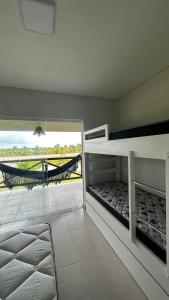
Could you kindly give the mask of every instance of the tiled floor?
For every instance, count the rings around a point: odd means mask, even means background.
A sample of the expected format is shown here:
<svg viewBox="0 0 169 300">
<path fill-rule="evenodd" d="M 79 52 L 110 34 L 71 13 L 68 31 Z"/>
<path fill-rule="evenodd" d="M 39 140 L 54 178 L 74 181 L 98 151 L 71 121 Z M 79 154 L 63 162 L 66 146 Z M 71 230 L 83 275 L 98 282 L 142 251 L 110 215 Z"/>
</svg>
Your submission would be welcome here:
<svg viewBox="0 0 169 300">
<path fill-rule="evenodd" d="M 128 299 L 133 300 L 146 300 L 146 298 L 134 280 L 106 241 L 90 218 L 89 218 L 82 208 L 73 212 L 49 215 L 45 217 L 36 218 L 0 226 L 0 231 L 15 227 L 20 228 L 26 227 L 32 224 L 42 223 L 47 222 L 51 224 L 54 248 L 58 286 L 58 290 L 59 300 L 124 300 Z"/>
<path fill-rule="evenodd" d="M 51 185 L 45 188 L 41 187 L 34 188 L 34 189 L 29 191 L 25 189 L 19 190 L 14 191 L 0 192 L 0 224 L 2 224 L 19 220 L 41 216 L 55 212 L 73 209 L 81 207 L 83 203 L 82 182 L 75 182 L 71 183 L 66 183 L 55 186 Z"/>
</svg>

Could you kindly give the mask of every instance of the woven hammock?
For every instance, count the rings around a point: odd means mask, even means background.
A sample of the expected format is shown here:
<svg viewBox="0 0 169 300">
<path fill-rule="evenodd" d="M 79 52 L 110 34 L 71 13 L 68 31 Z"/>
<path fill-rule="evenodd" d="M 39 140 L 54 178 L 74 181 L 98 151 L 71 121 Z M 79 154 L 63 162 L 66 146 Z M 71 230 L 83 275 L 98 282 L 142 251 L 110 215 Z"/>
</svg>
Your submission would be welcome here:
<svg viewBox="0 0 169 300">
<path fill-rule="evenodd" d="M 15 186 L 21 185 L 25 186 L 29 190 L 38 185 L 48 185 L 49 182 L 53 182 L 56 183 L 60 182 L 65 179 L 70 177 L 71 173 L 76 171 L 78 167 L 78 163 L 81 159 L 81 155 L 79 155 L 74 158 L 65 164 L 52 170 L 48 171 L 33 171 L 20 169 L 5 165 L 0 163 L 0 171 L 2 172 L 4 183 L 9 189 L 11 189 Z"/>
</svg>

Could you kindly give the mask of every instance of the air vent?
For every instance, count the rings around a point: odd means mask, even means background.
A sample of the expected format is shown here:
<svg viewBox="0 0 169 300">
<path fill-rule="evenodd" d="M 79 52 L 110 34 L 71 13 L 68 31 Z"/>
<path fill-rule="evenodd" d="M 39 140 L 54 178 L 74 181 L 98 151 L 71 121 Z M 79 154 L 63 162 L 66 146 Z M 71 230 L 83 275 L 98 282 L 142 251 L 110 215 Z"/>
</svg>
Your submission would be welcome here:
<svg viewBox="0 0 169 300">
<path fill-rule="evenodd" d="M 25 29 L 30 30 L 36 32 L 47 34 L 52 34 L 54 33 L 55 13 L 55 1 L 49 0 L 19 0 L 21 12 L 21 17 L 22 17 Z"/>
</svg>

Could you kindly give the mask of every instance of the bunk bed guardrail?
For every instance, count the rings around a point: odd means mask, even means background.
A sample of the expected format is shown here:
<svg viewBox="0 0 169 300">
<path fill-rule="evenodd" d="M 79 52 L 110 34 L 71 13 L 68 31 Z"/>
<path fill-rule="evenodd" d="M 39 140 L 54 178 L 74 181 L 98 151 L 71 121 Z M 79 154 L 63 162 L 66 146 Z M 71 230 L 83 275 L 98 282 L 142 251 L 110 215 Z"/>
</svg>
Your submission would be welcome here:
<svg viewBox="0 0 169 300">
<path fill-rule="evenodd" d="M 91 130 L 85 132 L 84 134 L 84 138 L 85 142 L 91 141 L 90 142 L 94 141 L 92 142 L 97 142 L 97 141 L 101 142 L 109 140 L 109 128 L 108 124 L 104 124 L 104 125 L 98 127 Z"/>
</svg>

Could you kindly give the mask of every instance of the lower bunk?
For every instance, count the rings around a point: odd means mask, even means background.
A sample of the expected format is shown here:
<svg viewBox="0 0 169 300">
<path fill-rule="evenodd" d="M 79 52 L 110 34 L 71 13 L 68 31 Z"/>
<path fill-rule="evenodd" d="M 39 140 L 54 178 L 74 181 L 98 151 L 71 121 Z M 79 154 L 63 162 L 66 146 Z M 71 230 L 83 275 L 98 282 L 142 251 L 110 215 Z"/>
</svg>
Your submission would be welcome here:
<svg viewBox="0 0 169 300">
<path fill-rule="evenodd" d="M 86 210 L 88 214 L 92 219 L 101 232 L 107 240 L 115 252 L 129 271 L 133 277 L 142 289 L 145 294 L 149 300 L 158 300 L 160 299 L 165 300 L 169 300 L 169 293 L 168 278 L 166 273 L 165 264 L 159 259 L 150 251 L 146 250 L 146 248 L 137 240 L 133 243 L 129 237 L 129 233 L 128 229 L 124 226 L 104 207 L 90 194 L 86 191 Z"/>
<path fill-rule="evenodd" d="M 137 214 L 136 225 L 137 223 L 136 231 L 136 235 L 138 239 L 142 242 L 166 264 L 166 208 L 165 199 L 145 191 L 139 188 L 136 188 L 136 202 Z M 128 184 L 121 182 L 108 182 L 108 183 L 93 185 L 87 187 L 87 191 L 103 206 L 114 216 L 127 228 L 129 228 L 129 215 L 128 192 Z"/>
</svg>

